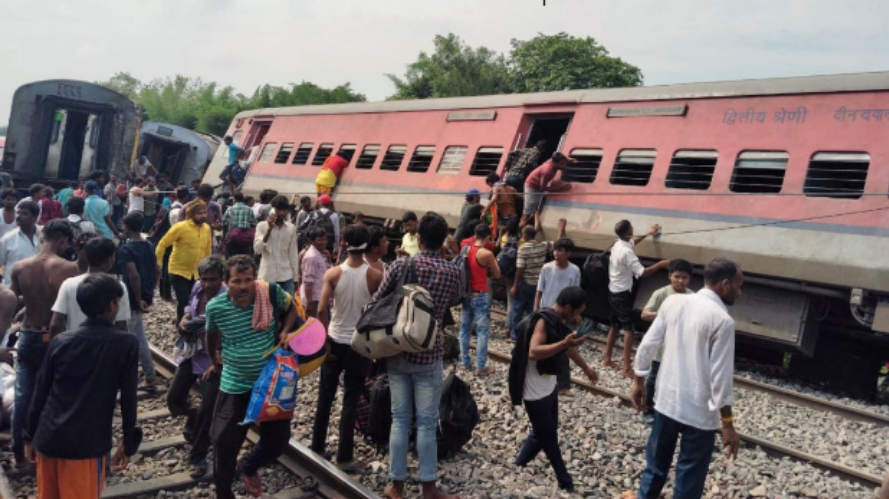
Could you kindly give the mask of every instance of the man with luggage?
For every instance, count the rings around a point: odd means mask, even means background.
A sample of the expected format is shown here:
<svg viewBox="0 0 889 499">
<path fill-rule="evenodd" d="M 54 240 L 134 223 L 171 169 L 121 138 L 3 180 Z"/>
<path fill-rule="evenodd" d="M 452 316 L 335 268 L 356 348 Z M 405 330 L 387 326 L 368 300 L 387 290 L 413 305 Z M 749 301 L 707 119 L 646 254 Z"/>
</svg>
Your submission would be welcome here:
<svg viewBox="0 0 889 499">
<path fill-rule="evenodd" d="M 279 341 L 278 331 L 291 332 L 298 319 L 297 311 L 291 299 L 277 284 L 258 281 L 256 261 L 246 255 L 236 255 L 225 262 L 224 276 L 228 292 L 212 299 L 206 306 L 206 327 L 207 349 L 213 364 L 204 374 L 207 378 L 221 372 L 220 386 L 210 433 L 215 450 L 214 465 L 216 497 L 223 499 L 234 499 L 232 485 L 237 470 L 241 475 L 248 494 L 258 497 L 262 494 L 262 483 L 258 473 L 259 468 L 275 461 L 285 449 L 290 438 L 290 419 L 259 423 L 260 441 L 238 460 L 239 452 L 250 427 L 241 423 L 245 417 L 254 385 L 267 362 L 265 353 L 273 349 Z M 274 311 L 286 313 L 282 329 Z"/>
<path fill-rule="evenodd" d="M 392 481 L 383 494 L 391 499 L 403 499 L 404 485 L 408 478 L 407 467 L 409 436 L 416 415 L 417 433 L 416 446 L 419 459 L 419 477 L 422 489 L 422 497 L 426 499 L 446 499 L 451 497 L 437 487 L 438 469 L 436 430 L 438 422 L 442 385 L 442 326 L 445 312 L 459 301 L 460 270 L 443 258 L 440 250 L 448 235 L 448 225 L 445 219 L 436 213 L 428 212 L 419 222 L 417 229 L 418 243 L 421 250 L 415 257 L 400 259 L 391 265 L 374 299 L 378 299 L 395 291 L 401 276 L 412 265 L 412 280 L 427 290 L 432 298 L 437 329 L 435 343 L 431 350 L 417 353 L 404 353 L 387 359 L 392 403 L 392 424 L 390 438 L 390 477 Z"/>
</svg>

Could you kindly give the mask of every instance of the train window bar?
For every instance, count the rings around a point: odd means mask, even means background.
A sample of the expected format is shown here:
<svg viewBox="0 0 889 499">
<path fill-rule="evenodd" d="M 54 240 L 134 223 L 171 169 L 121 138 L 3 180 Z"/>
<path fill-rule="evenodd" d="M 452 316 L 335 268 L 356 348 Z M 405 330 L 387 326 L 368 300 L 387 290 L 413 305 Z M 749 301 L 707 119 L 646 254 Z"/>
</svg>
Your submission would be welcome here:
<svg viewBox="0 0 889 499">
<path fill-rule="evenodd" d="M 423 173 L 427 172 L 431 164 L 436 151 L 436 146 L 417 146 L 408 164 L 407 171 L 418 173 Z"/>
<path fill-rule="evenodd" d="M 442 157 L 437 170 L 437 174 L 459 174 L 465 159 L 466 154 L 468 151 L 468 147 L 464 146 L 449 146 L 446 149 Z"/>
<path fill-rule="evenodd" d="M 293 157 L 292 164 L 297 165 L 306 165 L 311 154 L 313 147 L 313 143 L 301 143 L 299 147 Z"/>
<path fill-rule="evenodd" d="M 482 147 L 478 149 L 469 173 L 473 176 L 481 176 L 485 177 L 491 173 L 495 173 L 499 166 L 503 155 L 504 147 Z"/>
<path fill-rule="evenodd" d="M 400 168 L 408 146 L 403 145 L 390 145 L 381 163 L 380 169 L 388 171 L 396 171 Z"/>
<path fill-rule="evenodd" d="M 262 163 L 267 162 L 271 159 L 274 153 L 278 143 L 266 143 L 263 147 L 262 151 L 259 158 L 258 162 Z"/>
<path fill-rule="evenodd" d="M 666 180 L 666 187 L 680 189 L 707 190 L 710 186 L 718 158 L 718 151 L 708 150 L 679 150 L 674 155 L 669 168 Z"/>
<path fill-rule="evenodd" d="M 811 197 L 826 197 L 848 199 L 859 199 L 863 194 L 870 161 L 870 155 L 866 153 L 854 152 L 845 153 L 829 152 L 814 153 L 810 162 L 804 186 L 804 195 Z"/>
<path fill-rule="evenodd" d="M 321 143 L 312 161 L 312 166 L 320 166 L 324 164 L 324 163 L 333 152 L 333 143 Z"/>
<path fill-rule="evenodd" d="M 740 153 L 736 161 L 729 187 L 731 192 L 765 194 L 778 193 L 782 190 L 789 154 L 785 152 L 745 151 Z"/>
<path fill-rule="evenodd" d="M 379 154 L 380 149 L 380 145 L 365 145 L 356 163 L 356 169 L 371 169 L 373 166 Z"/>
<path fill-rule="evenodd" d="M 292 152 L 294 147 L 294 143 L 284 143 L 281 147 L 276 156 L 274 163 L 277 164 L 285 164 L 289 158 Z"/>
<path fill-rule="evenodd" d="M 569 156 L 575 159 L 576 163 L 568 163 L 562 174 L 561 180 L 568 182 L 593 183 L 595 181 L 603 156 L 603 150 L 596 148 L 576 148 L 571 150 Z"/>
<path fill-rule="evenodd" d="M 646 186 L 649 182 L 657 152 L 652 149 L 624 149 L 619 153 L 611 175 L 610 182 L 615 185 Z"/>
</svg>

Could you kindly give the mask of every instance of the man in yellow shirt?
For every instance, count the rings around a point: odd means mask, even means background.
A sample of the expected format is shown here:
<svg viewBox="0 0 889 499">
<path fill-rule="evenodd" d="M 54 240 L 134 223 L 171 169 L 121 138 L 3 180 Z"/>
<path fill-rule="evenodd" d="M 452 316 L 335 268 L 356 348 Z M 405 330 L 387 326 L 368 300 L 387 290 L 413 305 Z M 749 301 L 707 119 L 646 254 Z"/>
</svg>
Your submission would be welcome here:
<svg viewBox="0 0 889 499">
<path fill-rule="evenodd" d="M 210 256 L 212 247 L 212 231 L 207 222 L 207 204 L 202 201 L 190 203 L 186 209 L 187 219 L 172 226 L 158 244 L 155 250 L 158 268 L 162 266 L 164 255 L 167 248 L 172 246 L 173 250 L 168 265 L 172 288 L 175 294 L 177 303 L 177 324 L 181 319 L 189 300 L 192 288 L 199 277 L 198 264 L 203 258 Z"/>
<path fill-rule="evenodd" d="M 417 230 L 418 226 L 418 217 L 414 212 L 410 211 L 403 214 L 402 225 L 405 232 L 401 245 L 395 249 L 396 254 L 399 258 L 404 257 L 412 257 L 416 255 L 420 252 Z"/>
</svg>

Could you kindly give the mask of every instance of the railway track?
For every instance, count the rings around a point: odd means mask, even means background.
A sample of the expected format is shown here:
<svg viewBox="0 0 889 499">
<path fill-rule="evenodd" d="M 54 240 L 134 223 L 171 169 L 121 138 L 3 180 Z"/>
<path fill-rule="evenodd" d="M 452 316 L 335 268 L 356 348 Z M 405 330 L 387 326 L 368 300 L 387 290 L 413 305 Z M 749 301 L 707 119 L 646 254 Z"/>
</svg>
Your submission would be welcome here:
<svg viewBox="0 0 889 499">
<path fill-rule="evenodd" d="M 379 499 L 378 495 L 297 441 L 291 438 L 288 447 L 278 461 L 281 466 L 295 476 L 295 486 L 286 488 L 271 497 L 308 499 L 313 498 L 337 498 L 344 497 L 360 499 Z M 161 490 L 186 489 L 212 481 L 212 469 L 203 477 L 194 480 L 185 472 L 152 479 L 107 487 L 103 497 L 109 498 L 123 498 L 141 496 L 156 493 Z M 151 349 L 158 374 L 168 379 L 172 379 L 176 366 L 175 360 L 152 344 Z M 144 442 L 139 450 L 141 454 L 158 453 L 168 448 L 185 445 L 184 438 L 178 436 Z M 169 417 L 169 412 L 163 409 L 144 412 L 140 410 L 140 419 Z M 248 435 L 248 439 L 252 444 L 258 441 L 259 435 L 254 429 Z"/>
<path fill-rule="evenodd" d="M 802 451 L 749 434 L 739 432 L 740 439 L 746 444 L 759 447 L 768 454 L 778 458 L 787 457 L 800 462 L 806 463 L 833 474 L 841 478 L 870 487 L 877 487 L 881 485 L 882 477 L 846 466 L 812 454 Z M 592 385 L 586 381 L 572 376 L 572 383 L 579 388 L 595 395 L 619 400 L 623 407 L 632 408 L 631 397 L 627 394 L 608 388 Z M 511 356 L 503 352 L 489 348 L 488 353 L 489 358 L 501 363 L 510 364 Z"/>
<path fill-rule="evenodd" d="M 753 380 L 739 375 L 734 375 L 734 384 L 736 388 L 745 390 L 758 391 L 798 406 L 824 412 L 832 413 L 850 420 L 877 425 L 883 427 L 889 427 L 889 416 L 841 403 L 779 387 L 771 384 Z M 606 339 L 591 335 L 587 337 L 589 342 L 602 346 L 606 344 Z M 498 310 L 492 309 L 492 318 L 498 318 L 498 320 L 505 320 L 505 312 Z"/>
</svg>

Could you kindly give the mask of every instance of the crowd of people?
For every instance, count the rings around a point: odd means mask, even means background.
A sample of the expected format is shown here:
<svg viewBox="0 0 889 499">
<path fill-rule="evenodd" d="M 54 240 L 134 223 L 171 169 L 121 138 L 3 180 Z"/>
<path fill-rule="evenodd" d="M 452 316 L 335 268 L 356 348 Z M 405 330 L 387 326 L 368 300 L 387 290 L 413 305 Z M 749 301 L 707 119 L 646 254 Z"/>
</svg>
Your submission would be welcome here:
<svg viewBox="0 0 889 499">
<path fill-rule="evenodd" d="M 351 348 L 352 337 L 366 305 L 396 292 L 406 274 L 431 296 L 437 333 L 430 349 L 387 357 L 385 364 L 391 391 L 390 484 L 383 493 L 391 499 L 405 497 L 410 435 L 415 434 L 422 497 L 451 497 L 438 488 L 437 430 L 442 389 L 444 325 L 458 324 L 461 371 L 482 378 L 494 372 L 487 358 L 494 285 L 502 283 L 508 294 L 507 339 L 516 345 L 508 378 L 512 402 L 525 407 L 531 429 L 514 462 L 522 467 L 544 450 L 562 490 L 575 489 L 558 444 L 558 399 L 571 396 L 570 360 L 595 384 L 599 373 L 580 354 L 588 292 L 581 287 L 581 269 L 570 261 L 576 245 L 566 234 L 566 220 L 559 220 L 557 238 L 545 240 L 540 222 L 546 192 L 571 188 L 553 177 L 572 160 L 558 153 L 540 165 L 546 143 L 510 154 L 505 177 L 491 174 L 487 204 L 477 189 L 468 190 L 455 234 L 439 214 L 405 212 L 401 242 L 390 252 L 386 231 L 365 224 L 361 213 L 338 214 L 331 195 L 348 162 L 338 156 L 317 180 L 317 197 L 287 197 L 266 189 L 255 199 L 237 190 L 218 194 L 210 184 L 173 185 L 143 158 L 127 178 L 97 172 L 57 192 L 35 183 L 21 201 L 13 189 L 1 193 L 0 264 L 4 269 L 0 297 L 0 330 L 8 331 L 4 345 L 16 349 L 15 405 L 12 417 L 13 451 L 18 466 L 36 463 L 40 496 L 100 497 L 106 465 L 120 471 L 138 448 L 142 435 L 136 423 L 136 390 L 157 391 L 158 377 L 152 365 L 144 318 L 161 299 L 174 304 L 177 370 L 165 398 L 172 415 L 185 417 L 184 438 L 191 444 L 188 460 L 193 478 L 206 475 L 211 445 L 217 498 L 234 497 L 233 482 L 240 476 L 248 493 L 258 497 L 264 489 L 257 470 L 279 457 L 290 438 L 290 420 L 259 423 L 260 441 L 239 458 L 248 427 L 242 426 L 254 384 L 266 363 L 265 354 L 307 317 L 316 317 L 328 330 L 328 355 L 321 369 L 311 448 L 348 472 L 365 467 L 354 455 L 355 421 L 373 363 Z M 639 237 L 626 219 L 617 224 L 608 269 L 611 323 L 604 367 L 614 367 L 610 356 L 619 332 L 624 332 L 623 372 L 633 380 L 633 399 L 652 427 L 639 497 L 660 497 L 681 434 L 675 489 L 678 497 L 701 497 L 716 430 L 732 455 L 739 448 L 731 413 L 734 324 L 726 309 L 740 293 L 743 277 L 738 265 L 717 259 L 704 268 L 704 289 L 694 294 L 688 287 L 693 266 L 684 260 L 663 261 L 646 268 L 635 255 L 634 246 L 660 233 L 657 225 Z M 641 318 L 653 322 L 632 362 L 634 281 L 667 268 L 671 283 L 652 295 Z M 336 453 L 328 454 L 328 426 L 337 389 L 343 385 L 344 395 Z M 112 456 L 112 418 L 119 394 L 123 430 Z M 194 407 L 187 394 L 197 383 L 202 404 Z M 231 158 L 243 152 L 227 138 Z M 461 305 L 459 323 L 450 316 L 453 305 Z M 471 354 L 471 334 L 476 336 L 476 354 Z"/>
</svg>

